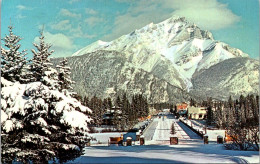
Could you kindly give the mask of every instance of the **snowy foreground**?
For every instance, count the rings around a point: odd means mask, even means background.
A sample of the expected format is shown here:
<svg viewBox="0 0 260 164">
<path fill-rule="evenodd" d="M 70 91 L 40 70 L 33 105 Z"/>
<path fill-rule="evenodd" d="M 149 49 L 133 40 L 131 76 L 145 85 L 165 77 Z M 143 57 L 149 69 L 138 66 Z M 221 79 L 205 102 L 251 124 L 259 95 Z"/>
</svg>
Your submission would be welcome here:
<svg viewBox="0 0 260 164">
<path fill-rule="evenodd" d="M 71 163 L 259 163 L 259 152 L 253 151 L 239 151 L 225 150 L 223 145 L 215 144 L 210 144 L 206 145 L 199 143 L 195 142 L 191 144 L 167 145 L 156 145 L 134 146 L 130 147 L 116 146 L 101 146 L 85 147 L 85 154 L 78 158 L 73 161 L 68 162 Z"/>
<path fill-rule="evenodd" d="M 122 133 L 98 133 L 93 135 L 98 139 L 99 144 L 92 142 L 93 147 L 86 147 L 82 156 L 67 163 L 259 163 L 259 152 L 255 151 L 240 151 L 226 150 L 222 144 L 216 144 L 216 142 L 211 142 L 208 144 L 204 145 L 202 139 L 183 124 L 169 115 L 161 118 L 155 118 L 153 121 L 144 132 L 145 140 L 145 145 L 141 146 L 137 145 L 137 143 L 133 146 L 107 146 L 108 138 L 114 136 L 120 136 Z M 172 123 L 174 122 L 176 129 L 179 140 L 179 145 L 170 145 L 169 139 L 170 135 L 170 128 Z"/>
</svg>

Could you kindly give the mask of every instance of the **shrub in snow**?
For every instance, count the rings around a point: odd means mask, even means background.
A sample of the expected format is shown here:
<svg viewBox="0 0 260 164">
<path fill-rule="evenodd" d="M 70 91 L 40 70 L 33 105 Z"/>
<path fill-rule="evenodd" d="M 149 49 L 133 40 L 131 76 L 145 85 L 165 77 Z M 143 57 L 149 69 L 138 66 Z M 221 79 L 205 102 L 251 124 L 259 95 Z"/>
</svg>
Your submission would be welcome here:
<svg viewBox="0 0 260 164">
<path fill-rule="evenodd" d="M 88 129 L 87 124 L 91 119 L 86 114 L 92 111 L 75 99 L 56 90 L 54 90 L 40 82 L 34 82 L 27 84 L 13 83 L 1 77 L 1 84 L 2 88 L 1 93 L 1 101 L 2 107 L 1 111 L 2 145 L 2 162 L 10 163 L 14 160 L 25 162 L 32 161 L 36 163 L 40 161 L 44 163 L 51 159 L 58 158 L 60 162 L 63 162 L 77 157 L 81 155 Z"/>
<path fill-rule="evenodd" d="M 175 128 L 174 123 L 172 123 L 171 128 L 171 134 L 175 134 L 176 132 Z"/>
<path fill-rule="evenodd" d="M 244 143 L 240 144 L 242 145 L 242 147 L 238 144 L 234 142 L 232 142 L 224 144 L 225 148 L 229 150 L 238 150 L 242 151 L 240 150 L 246 151 L 244 150 L 251 151 L 256 151 L 257 147 L 257 145 L 247 142 L 248 143 Z"/>
</svg>

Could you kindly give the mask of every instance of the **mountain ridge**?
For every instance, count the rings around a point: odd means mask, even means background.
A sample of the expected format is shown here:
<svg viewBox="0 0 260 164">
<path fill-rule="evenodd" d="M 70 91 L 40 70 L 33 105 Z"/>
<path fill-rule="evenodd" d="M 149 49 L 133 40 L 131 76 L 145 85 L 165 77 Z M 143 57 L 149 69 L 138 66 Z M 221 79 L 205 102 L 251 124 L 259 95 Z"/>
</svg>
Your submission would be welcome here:
<svg viewBox="0 0 260 164">
<path fill-rule="evenodd" d="M 204 81 L 208 81 L 202 76 L 210 72 L 214 75 L 211 68 L 216 65 L 233 58 L 241 58 L 242 65 L 240 65 L 241 69 L 246 66 L 251 65 L 242 62 L 243 60 L 248 60 L 248 54 L 245 53 L 238 49 L 230 47 L 228 44 L 214 40 L 212 33 L 206 30 L 202 30 L 194 24 L 189 22 L 183 17 L 174 16 L 157 24 L 151 23 L 126 35 L 124 35 L 110 42 L 97 41 L 79 50 L 72 55 L 71 59 L 82 56 L 89 60 L 94 60 L 90 58 L 95 58 L 99 59 L 99 63 L 108 63 L 98 55 L 111 55 L 122 57 L 123 63 L 126 69 L 144 72 L 140 74 L 147 74 L 154 76 L 151 81 L 162 80 L 171 86 L 177 88 L 179 88 L 178 93 L 182 92 L 189 93 L 192 95 L 196 94 L 194 91 L 201 95 L 202 90 L 196 87 L 201 86 L 196 82 L 198 77 L 203 77 Z M 133 80 L 133 77 L 129 76 L 115 84 L 119 88 L 126 85 L 127 81 Z M 114 69 L 118 69 L 117 72 L 125 73 L 122 69 L 124 67 L 114 67 L 108 64 L 108 65 Z M 93 78 L 94 81 L 102 81 L 103 77 L 109 78 L 104 75 L 100 75 L 100 79 Z M 87 80 L 83 80 L 79 86 L 88 84 Z M 79 68 L 73 65 L 71 69 L 81 71 Z M 101 72 L 107 69 L 96 66 Z M 167 97 L 173 93 L 165 92 Z M 154 101 L 158 102 L 160 98 L 156 97 Z M 124 76 L 117 73 L 117 74 L 118 78 Z M 149 78 L 143 80 L 149 83 Z M 142 87 L 145 88 L 144 84 L 140 81 Z M 162 103 L 167 99 L 161 98 Z M 149 89 L 148 89 L 151 94 L 155 94 Z M 145 94 L 149 97 L 152 96 L 147 93 Z M 220 95 L 212 95 L 220 98 Z M 231 86 L 228 82 L 224 84 Z M 233 94 L 231 90 L 227 93 Z M 255 68 L 248 71 L 255 71 Z M 222 78 L 229 78 L 227 75 Z M 86 72 L 92 70 L 85 69 Z M 117 78 L 112 73 L 111 76 Z M 258 94 L 260 89 L 256 89 Z M 248 82 L 246 85 L 251 86 Z M 104 97 L 105 93 L 100 96 Z M 221 71 L 229 71 L 223 69 Z M 77 79 L 81 79 L 79 75 Z M 138 77 L 134 80 L 138 81 Z M 91 65 L 93 69 L 95 66 Z M 126 87 L 125 90 L 130 89 Z M 105 92 L 103 90 L 99 92 Z M 135 76 L 135 74 L 130 75 Z"/>
<path fill-rule="evenodd" d="M 178 74 L 176 71 L 181 73 L 182 81 L 174 82 L 173 78 L 169 80 L 171 84 L 179 86 L 183 88 L 190 88 L 192 85 L 190 81 L 194 72 L 209 68 L 211 66 L 229 58 L 238 57 L 248 57 L 248 55 L 237 49 L 233 48 L 226 44 L 213 39 L 213 35 L 208 31 L 202 30 L 194 24 L 189 22 L 183 17 L 174 16 L 157 24 L 151 23 L 140 29 L 136 30 L 129 34 L 120 37 L 110 42 L 97 41 L 73 54 L 72 56 L 76 56 L 97 50 L 116 50 L 125 53 L 130 62 L 143 69 L 150 72 L 158 60 L 162 61 L 166 61 L 168 60 L 172 62 L 171 66 L 172 71 L 171 74 Z M 218 54 L 218 58 L 214 57 Z M 181 84 L 185 82 L 185 85 Z"/>
</svg>

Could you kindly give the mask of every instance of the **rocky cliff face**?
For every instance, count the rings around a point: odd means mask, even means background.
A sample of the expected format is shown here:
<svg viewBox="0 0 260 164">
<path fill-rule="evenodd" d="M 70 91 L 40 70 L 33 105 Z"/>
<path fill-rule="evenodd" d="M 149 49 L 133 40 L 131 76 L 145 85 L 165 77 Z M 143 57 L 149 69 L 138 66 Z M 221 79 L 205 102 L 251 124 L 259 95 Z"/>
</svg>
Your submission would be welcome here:
<svg viewBox="0 0 260 164">
<path fill-rule="evenodd" d="M 75 90 L 83 95 L 97 95 L 101 97 L 105 97 L 116 92 L 118 93 L 125 91 L 130 94 L 139 93 L 143 93 L 148 97 L 150 102 L 165 102 L 178 101 L 187 99 L 188 93 L 192 95 L 211 95 L 215 97 L 222 98 L 229 94 L 244 94 L 251 93 L 250 87 L 246 90 L 236 89 L 232 86 L 237 85 L 242 86 L 245 81 L 239 81 L 239 78 L 233 78 L 246 73 L 244 67 L 253 67 L 257 65 L 258 61 L 252 63 L 247 54 L 222 42 L 214 40 L 212 34 L 208 31 L 201 29 L 194 24 L 187 21 L 182 17 L 175 16 L 157 24 L 152 23 L 140 29 L 109 42 L 98 41 L 74 53 L 69 60 L 72 71 L 73 80 L 77 82 Z M 228 63 L 237 65 L 236 69 L 230 72 L 227 67 Z M 221 75 L 221 79 L 217 79 L 207 80 L 208 74 L 213 77 Z M 227 92 L 213 91 L 224 85 Z M 258 79 L 253 82 L 249 82 L 245 85 L 252 86 L 258 83 Z M 219 85 L 210 85 L 213 81 Z M 255 87 L 256 93 L 259 93 L 259 89 Z M 244 73 L 234 71 L 237 69 Z M 240 74 L 235 76 L 236 72 Z M 208 92 L 217 92 L 211 94 Z"/>
</svg>

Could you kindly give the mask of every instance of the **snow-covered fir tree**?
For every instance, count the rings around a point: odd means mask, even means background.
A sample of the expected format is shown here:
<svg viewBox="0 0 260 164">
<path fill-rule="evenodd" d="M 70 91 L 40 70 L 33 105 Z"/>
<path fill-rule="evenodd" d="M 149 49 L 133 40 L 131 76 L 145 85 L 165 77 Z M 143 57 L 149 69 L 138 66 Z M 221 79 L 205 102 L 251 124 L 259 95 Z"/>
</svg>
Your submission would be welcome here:
<svg viewBox="0 0 260 164">
<path fill-rule="evenodd" d="M 14 81 L 18 81 L 23 83 L 26 82 L 25 76 L 23 76 L 24 67 L 28 62 L 26 57 L 25 56 L 27 55 L 26 50 L 24 50 L 20 51 L 21 44 L 18 43 L 21 41 L 21 37 L 18 36 L 13 33 L 13 26 L 11 25 L 7 28 L 9 28 L 9 34 L 5 36 L 2 40 L 4 41 L 4 46 L 8 49 L 3 49 L 5 48 L 1 47 L 1 77 L 3 77 L 8 80 L 14 82 Z"/>
<path fill-rule="evenodd" d="M 35 82 L 36 81 L 43 81 L 43 79 L 46 75 L 45 73 L 50 70 L 50 66 L 52 65 L 48 57 L 55 51 L 51 50 L 50 51 L 51 45 L 47 43 L 45 43 L 43 31 L 40 31 L 39 44 L 35 43 L 33 43 L 33 44 L 36 49 L 37 50 L 32 49 L 33 57 L 32 62 L 30 66 L 31 77 L 31 81 Z"/>
<path fill-rule="evenodd" d="M 2 132 L 1 136 L 2 140 L 2 150 L 1 154 L 3 163 L 11 163 L 14 161 L 20 161 L 24 163 L 31 161 L 34 163 L 48 163 L 48 160 L 57 160 L 62 163 L 63 162 L 74 159 L 82 154 L 86 136 L 88 135 L 88 131 L 87 124 L 92 120 L 89 116 L 91 112 L 90 109 L 82 105 L 79 101 L 72 97 L 69 91 L 61 92 L 58 90 L 59 84 L 58 74 L 56 70 L 48 67 L 50 66 L 48 56 L 53 52 L 49 50 L 50 46 L 45 43 L 43 33 L 41 33 L 40 41 L 40 45 L 34 44 L 37 48 L 39 52 L 34 51 L 34 57 L 31 64 L 32 78 L 32 82 L 25 84 L 21 84 L 18 82 L 12 82 L 1 76 L 1 84 L 2 88 L 1 93 L 1 126 Z"/>
<path fill-rule="evenodd" d="M 56 90 L 53 90 L 40 82 L 34 82 L 26 84 L 13 83 L 2 78 L 1 79 L 2 90 L 1 93 L 1 101 L 2 107 L 1 111 L 2 143 L 2 162 L 10 163 L 14 160 L 21 161 L 24 163 L 30 160 L 34 162 L 40 161 L 44 163 L 49 160 L 57 158 L 61 162 L 70 160 L 81 155 L 84 144 L 84 139 L 87 134 L 87 123 L 92 119 L 83 113 L 91 113 L 90 109 L 84 106 L 77 100 Z"/>
</svg>

